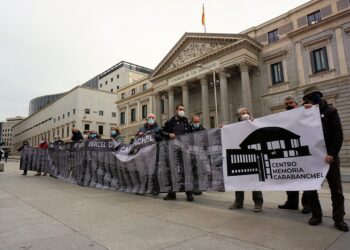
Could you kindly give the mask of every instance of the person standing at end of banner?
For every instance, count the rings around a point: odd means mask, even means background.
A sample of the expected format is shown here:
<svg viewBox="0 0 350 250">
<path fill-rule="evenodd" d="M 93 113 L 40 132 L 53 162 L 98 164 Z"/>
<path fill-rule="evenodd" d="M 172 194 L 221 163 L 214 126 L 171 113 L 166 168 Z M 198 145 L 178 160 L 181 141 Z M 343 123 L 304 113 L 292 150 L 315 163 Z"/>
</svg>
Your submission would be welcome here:
<svg viewBox="0 0 350 250">
<path fill-rule="evenodd" d="M 80 131 L 75 127 L 73 127 L 72 130 L 72 134 L 71 141 L 74 142 L 82 142 L 84 139 Z"/>
<path fill-rule="evenodd" d="M 23 147 L 29 146 L 29 143 L 27 141 L 23 141 L 23 142 L 22 146 L 18 149 L 16 150 L 19 152 L 20 152 L 25 148 Z M 24 176 L 28 175 L 27 174 L 27 167 L 25 167 L 22 174 Z M 21 155 L 20 162 L 20 166 L 22 166 L 23 160 L 22 153 Z"/>
<path fill-rule="evenodd" d="M 304 94 L 303 99 L 306 104 L 319 105 L 320 112 L 323 131 L 327 152 L 327 154 L 324 159 L 328 163 L 330 164 L 329 170 L 326 176 L 331 193 L 331 196 L 333 211 L 332 215 L 335 227 L 341 231 L 349 231 L 349 227 L 344 220 L 345 211 L 344 204 L 344 198 L 341 180 L 339 154 L 343 141 L 343 133 L 340 118 L 337 109 L 329 105 L 326 100 L 322 100 L 323 94 L 316 86 L 312 86 L 304 90 Z M 315 226 L 322 223 L 322 211 L 318 195 L 317 190 L 308 191 L 310 208 L 312 212 L 312 216 L 309 220 L 310 225 Z"/>
<path fill-rule="evenodd" d="M 120 133 L 119 129 L 115 127 L 111 127 L 110 138 L 112 141 L 116 141 L 120 143 L 123 143 L 124 142 L 123 138 Z"/>
<path fill-rule="evenodd" d="M 41 140 L 39 145 L 37 147 L 40 149 L 46 149 L 48 148 L 48 144 L 45 140 Z M 37 171 L 37 173 L 33 176 L 41 176 L 41 172 L 42 171 Z M 47 174 L 45 171 L 44 174 L 42 176 L 46 176 Z"/>
<path fill-rule="evenodd" d="M 252 195 L 255 206 L 254 207 L 254 212 L 260 212 L 264 209 L 262 208 L 263 204 L 263 196 L 261 191 L 252 191 Z M 229 209 L 239 209 L 243 208 L 244 196 L 244 191 L 236 191 L 235 194 L 235 200 L 229 207 Z M 242 107 L 237 110 L 237 114 L 238 120 L 239 122 L 243 121 L 247 121 L 249 120 L 253 121 L 254 119 L 251 115 L 248 109 Z"/>
<path fill-rule="evenodd" d="M 156 117 L 155 114 L 151 113 L 147 115 L 146 122 L 143 126 L 138 129 L 137 135 L 140 136 L 141 136 L 148 132 L 153 132 L 155 137 L 156 141 L 160 141 L 162 138 L 161 134 L 160 133 L 160 129 L 156 121 Z"/>
<path fill-rule="evenodd" d="M 193 115 L 192 118 L 191 122 L 192 132 L 195 132 L 205 130 L 205 129 L 200 122 L 200 117 L 197 115 Z M 198 179 L 199 179 L 198 175 L 196 171 L 194 171 L 194 178 L 196 183 L 198 183 Z M 192 193 L 195 195 L 202 195 L 202 191 L 198 190 L 197 190 Z M 199 188 L 198 186 L 197 188 Z"/>
<path fill-rule="evenodd" d="M 100 139 L 100 137 L 97 132 L 98 131 L 91 131 L 91 132 L 88 139 L 91 140 L 95 140 Z"/>
<path fill-rule="evenodd" d="M 177 135 L 178 136 L 184 134 L 192 132 L 192 128 L 188 120 L 185 116 L 185 109 L 184 105 L 181 104 L 176 106 L 175 114 L 172 118 L 167 121 L 161 131 L 163 137 L 167 139 L 175 139 Z M 167 200 L 175 200 L 176 198 L 176 192 L 172 191 L 171 191 L 162 199 Z M 193 192 L 191 191 L 186 191 L 187 201 L 194 201 Z"/>
<path fill-rule="evenodd" d="M 282 205 L 278 205 L 278 208 L 281 209 L 298 210 L 299 202 L 299 191 L 286 191 L 287 195 L 287 201 Z M 286 110 L 290 110 L 298 108 L 298 105 L 294 97 L 290 96 L 288 96 L 284 99 L 284 103 Z M 302 206 L 303 206 L 302 213 L 305 214 L 311 213 L 311 211 L 308 204 L 307 192 L 304 191 L 302 195 L 302 200 L 301 198 Z"/>
</svg>

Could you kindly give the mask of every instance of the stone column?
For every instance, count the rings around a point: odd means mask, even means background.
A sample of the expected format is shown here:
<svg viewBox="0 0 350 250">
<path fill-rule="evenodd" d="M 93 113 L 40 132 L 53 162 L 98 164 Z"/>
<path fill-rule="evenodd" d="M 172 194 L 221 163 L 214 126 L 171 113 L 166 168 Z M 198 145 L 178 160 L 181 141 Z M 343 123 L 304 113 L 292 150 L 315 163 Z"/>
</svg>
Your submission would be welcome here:
<svg viewBox="0 0 350 250">
<path fill-rule="evenodd" d="M 246 62 L 243 62 L 239 65 L 241 73 L 241 77 L 242 97 L 242 107 L 248 108 L 248 109 L 251 113 L 253 112 L 252 107 L 252 98 L 250 82 L 249 70 L 249 66 Z"/>
<path fill-rule="evenodd" d="M 228 124 L 229 122 L 229 112 L 228 95 L 227 78 L 228 74 L 226 73 L 224 69 L 221 69 L 217 71 L 219 75 L 220 83 L 220 90 L 221 108 L 221 119 L 223 124 Z"/>
<path fill-rule="evenodd" d="M 169 106 L 168 116 L 169 120 L 172 116 L 174 116 L 174 89 L 172 88 L 171 87 L 168 91 L 168 102 L 169 102 L 168 106 Z"/>
<path fill-rule="evenodd" d="M 184 105 L 185 109 L 187 112 L 188 115 L 190 113 L 189 100 L 189 90 L 187 82 L 186 84 L 185 82 L 182 86 L 182 104 Z"/>
<path fill-rule="evenodd" d="M 337 27 L 335 30 L 336 37 L 337 43 L 337 48 L 339 61 L 340 73 L 342 75 L 348 74 L 348 68 L 345 55 L 346 55 L 345 52 L 343 38 L 342 33 L 342 29 L 341 27 Z"/>
<path fill-rule="evenodd" d="M 156 118 L 158 125 L 158 126 L 162 126 L 162 120 L 161 103 L 161 95 L 160 93 L 156 93 L 155 96 L 155 112 Z"/>
<path fill-rule="evenodd" d="M 204 76 L 203 76 L 199 78 L 199 79 L 201 83 L 201 88 L 202 114 L 203 126 L 207 129 L 211 128 L 210 127 L 210 119 L 209 108 L 209 104 L 208 85 L 208 81 L 206 77 Z"/>
<path fill-rule="evenodd" d="M 297 67 L 298 71 L 299 83 L 301 85 L 305 85 L 305 76 L 303 62 L 301 47 L 301 42 L 297 42 L 295 46 L 296 53 Z"/>
</svg>

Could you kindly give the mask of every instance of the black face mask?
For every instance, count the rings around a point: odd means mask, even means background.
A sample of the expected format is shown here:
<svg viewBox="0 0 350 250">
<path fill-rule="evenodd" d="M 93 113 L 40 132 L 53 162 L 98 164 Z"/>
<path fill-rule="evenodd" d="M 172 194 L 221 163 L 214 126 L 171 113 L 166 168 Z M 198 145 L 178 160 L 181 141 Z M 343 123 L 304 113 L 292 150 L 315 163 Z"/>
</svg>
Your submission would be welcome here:
<svg viewBox="0 0 350 250">
<path fill-rule="evenodd" d="M 294 107 L 289 105 L 286 107 L 286 110 L 290 110 L 294 109 Z"/>
</svg>

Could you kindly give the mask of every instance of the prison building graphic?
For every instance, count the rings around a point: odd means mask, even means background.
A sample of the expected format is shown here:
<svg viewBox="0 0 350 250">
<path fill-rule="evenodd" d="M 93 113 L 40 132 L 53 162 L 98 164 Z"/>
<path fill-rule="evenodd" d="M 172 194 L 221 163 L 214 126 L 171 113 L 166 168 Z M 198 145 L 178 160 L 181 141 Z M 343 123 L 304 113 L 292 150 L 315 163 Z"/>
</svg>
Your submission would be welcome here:
<svg viewBox="0 0 350 250">
<path fill-rule="evenodd" d="M 286 129 L 279 127 L 265 127 L 256 130 L 247 136 L 240 145 L 240 149 L 226 149 L 227 172 L 227 176 L 250 175 L 258 174 L 260 182 L 272 178 L 272 175 L 270 159 L 280 159 L 284 158 L 310 156 L 310 152 L 308 146 L 301 146 L 300 141 L 300 136 Z"/>
</svg>

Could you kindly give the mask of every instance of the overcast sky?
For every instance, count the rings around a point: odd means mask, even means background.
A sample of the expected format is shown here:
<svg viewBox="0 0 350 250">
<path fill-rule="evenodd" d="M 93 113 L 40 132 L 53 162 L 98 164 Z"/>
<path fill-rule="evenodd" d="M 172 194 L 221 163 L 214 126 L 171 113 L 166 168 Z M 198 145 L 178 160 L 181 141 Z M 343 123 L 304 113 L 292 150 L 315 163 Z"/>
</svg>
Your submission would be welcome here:
<svg viewBox="0 0 350 250">
<path fill-rule="evenodd" d="M 185 32 L 203 32 L 201 21 L 202 4 L 204 1 L 207 27 L 207 32 L 220 33 L 238 33 L 253 26 L 256 26 L 288 11 L 308 1 L 303 0 L 168 0 L 0 0 L 0 121 L 4 121 L 6 117 L 27 116 L 29 101 L 38 96 L 62 92 L 69 90 L 75 86 L 83 83 L 122 60 L 154 69 Z"/>
</svg>

